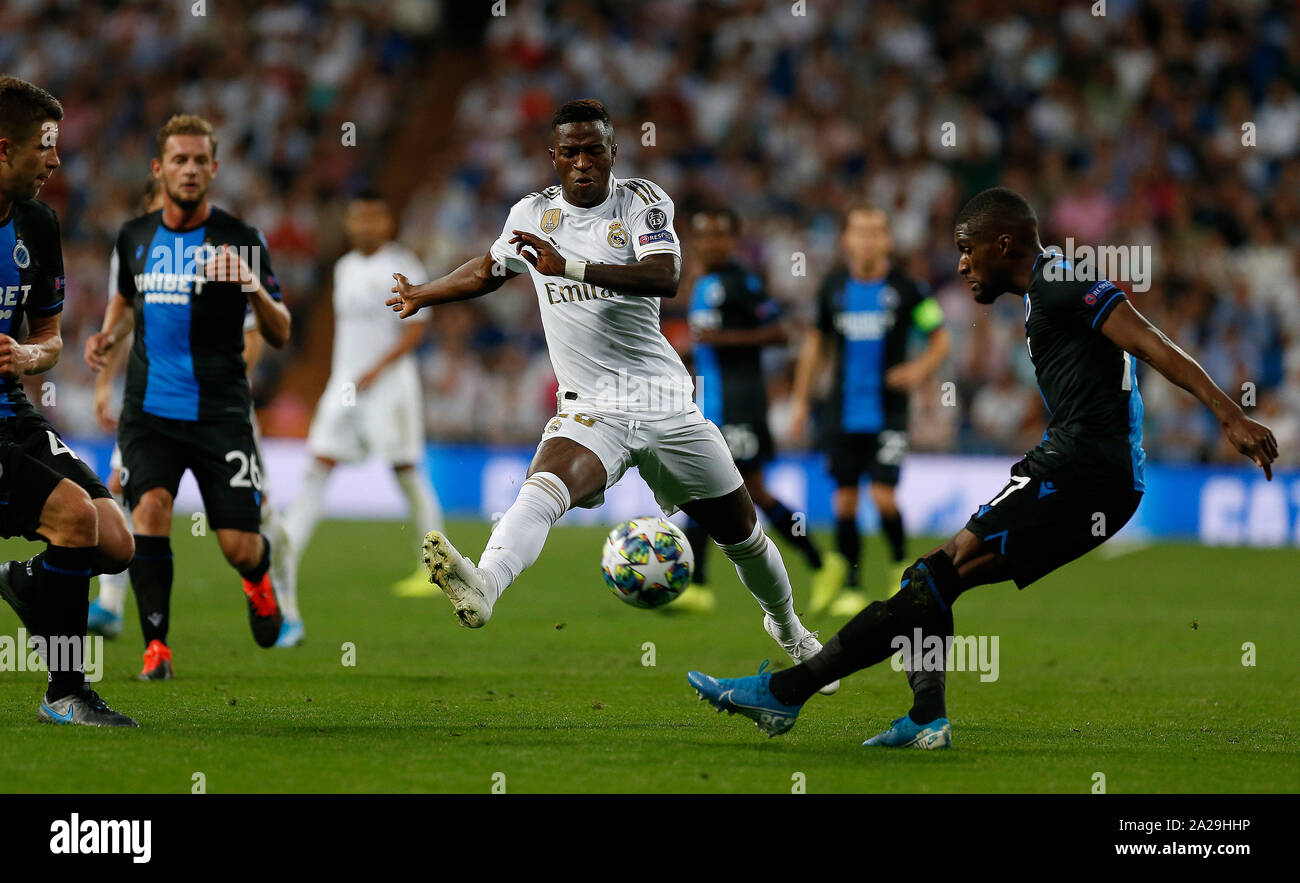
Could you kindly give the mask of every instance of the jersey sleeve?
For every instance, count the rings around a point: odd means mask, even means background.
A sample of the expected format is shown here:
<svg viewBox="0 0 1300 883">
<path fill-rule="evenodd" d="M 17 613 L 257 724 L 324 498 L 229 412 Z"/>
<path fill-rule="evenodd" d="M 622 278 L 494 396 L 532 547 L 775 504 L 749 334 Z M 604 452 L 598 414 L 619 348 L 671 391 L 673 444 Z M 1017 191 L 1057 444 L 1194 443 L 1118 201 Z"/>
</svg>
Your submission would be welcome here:
<svg viewBox="0 0 1300 883">
<path fill-rule="evenodd" d="M 819 331 L 824 334 L 832 334 L 834 330 L 834 294 L 839 273 L 833 273 L 824 279 L 817 293 L 817 312 L 816 325 Z"/>
<path fill-rule="evenodd" d="M 944 320 L 944 314 L 942 308 L 925 282 L 917 281 L 915 285 L 912 304 L 909 314 L 912 327 L 927 336 L 942 327 Z"/>
<path fill-rule="evenodd" d="M 53 210 L 41 204 L 40 223 L 41 230 L 38 236 L 31 238 L 32 249 L 40 249 L 36 255 L 39 271 L 34 281 L 33 289 L 27 303 L 28 315 L 39 317 L 52 316 L 62 312 L 65 292 L 65 277 L 58 220 Z"/>
<path fill-rule="evenodd" d="M 531 221 L 528 206 L 534 197 L 529 196 L 518 202 L 511 208 L 500 235 L 493 243 L 489 251 L 493 258 L 505 266 L 509 271 L 517 273 L 527 273 L 530 266 L 516 250 L 516 246 L 508 242 L 513 236 L 513 230 L 518 229 L 533 232 L 537 232 L 537 225 Z"/>
<path fill-rule="evenodd" d="M 748 274 L 745 282 L 753 317 L 753 324 L 757 326 L 764 326 L 777 321 L 783 316 L 782 305 L 768 294 L 760 278 L 753 274 Z"/>
<path fill-rule="evenodd" d="M 133 301 L 138 293 L 136 288 L 133 274 L 131 273 L 126 251 L 128 247 L 125 226 L 119 233 L 114 252 L 115 264 L 117 271 L 115 283 L 117 293 L 121 294 L 127 301 Z"/>
<path fill-rule="evenodd" d="M 1105 319 L 1127 296 L 1123 290 L 1108 280 L 1096 282 L 1063 280 L 1054 282 L 1045 282 L 1041 299 L 1049 315 L 1073 328 L 1098 330 Z"/>
<path fill-rule="evenodd" d="M 273 271 L 270 256 L 270 250 L 265 236 L 258 230 L 250 228 L 255 238 L 253 245 L 258 256 L 258 264 L 251 267 L 254 272 L 269 295 L 276 301 L 282 301 L 282 294 L 278 280 Z"/>
<path fill-rule="evenodd" d="M 674 228 L 674 204 L 656 185 L 642 179 L 630 179 L 623 182 L 625 189 L 631 192 L 626 216 L 636 259 L 641 260 L 650 255 L 663 253 L 677 255 L 680 259 L 681 249 Z"/>
</svg>

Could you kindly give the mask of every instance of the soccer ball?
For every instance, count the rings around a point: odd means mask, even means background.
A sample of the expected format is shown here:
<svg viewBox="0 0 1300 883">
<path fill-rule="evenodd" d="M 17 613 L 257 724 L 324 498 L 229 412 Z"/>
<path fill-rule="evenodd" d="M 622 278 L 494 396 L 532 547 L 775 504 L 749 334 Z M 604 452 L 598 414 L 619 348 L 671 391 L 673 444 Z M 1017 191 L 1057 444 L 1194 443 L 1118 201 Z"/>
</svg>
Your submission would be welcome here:
<svg viewBox="0 0 1300 883">
<path fill-rule="evenodd" d="M 663 606 L 676 598 L 689 586 L 693 569 L 693 551 L 683 532 L 665 518 L 643 517 L 621 523 L 610 532 L 603 545 L 601 563 L 604 580 L 615 596 L 626 603 L 639 608 L 654 608 Z"/>
</svg>

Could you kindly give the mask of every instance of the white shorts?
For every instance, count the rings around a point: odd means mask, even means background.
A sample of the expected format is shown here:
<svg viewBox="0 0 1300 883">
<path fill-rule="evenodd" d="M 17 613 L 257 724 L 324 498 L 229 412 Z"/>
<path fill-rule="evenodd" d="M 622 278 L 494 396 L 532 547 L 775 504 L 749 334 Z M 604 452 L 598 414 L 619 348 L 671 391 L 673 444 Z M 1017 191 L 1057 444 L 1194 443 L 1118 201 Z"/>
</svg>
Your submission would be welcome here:
<svg viewBox="0 0 1300 883">
<path fill-rule="evenodd" d="M 551 438 L 561 437 L 571 439 L 592 451 L 601 461 L 607 473 L 605 488 L 583 500 L 572 501 L 575 507 L 596 508 L 604 501 L 604 490 L 615 484 L 630 467 L 636 466 L 665 514 L 672 514 L 685 503 L 724 496 L 734 491 L 744 483 L 720 431 L 693 403 L 682 414 L 651 421 L 633 420 L 584 409 L 579 402 L 565 401 L 563 409 L 546 425 L 539 447 Z"/>
<path fill-rule="evenodd" d="M 314 456 L 337 461 L 356 462 L 373 453 L 395 466 L 422 462 L 424 442 L 423 413 L 419 378 L 413 367 L 409 371 L 398 365 L 384 373 L 370 388 L 359 392 L 352 391 L 350 384 L 331 380 L 320 400 L 309 432 L 308 449 Z"/>
</svg>

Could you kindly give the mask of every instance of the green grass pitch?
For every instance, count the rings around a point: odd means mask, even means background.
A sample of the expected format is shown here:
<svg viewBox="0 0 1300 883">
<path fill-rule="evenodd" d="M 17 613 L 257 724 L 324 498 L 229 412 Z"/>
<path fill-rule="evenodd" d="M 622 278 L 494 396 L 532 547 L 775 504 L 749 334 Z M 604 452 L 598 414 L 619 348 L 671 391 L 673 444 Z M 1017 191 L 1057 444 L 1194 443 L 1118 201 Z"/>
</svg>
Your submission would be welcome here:
<svg viewBox="0 0 1300 883">
<path fill-rule="evenodd" d="M 537 565 L 506 593 L 491 624 L 477 632 L 458 627 L 445 599 L 396 599 L 388 584 L 408 571 L 409 535 L 393 523 L 322 523 L 300 574 L 307 642 L 296 650 L 259 650 L 248 632 L 243 596 L 213 537 L 191 538 L 188 519 L 176 521 L 172 641 L 177 679 L 167 683 L 136 683 L 142 649 L 132 599 L 124 637 L 105 644 L 104 678 L 95 687 L 116 707 L 141 721 L 139 731 L 106 731 L 38 725 L 35 714 L 44 675 L 0 671 L 0 791 L 189 793 L 199 772 L 209 792 L 489 792 L 502 777 L 507 792 L 789 793 L 801 777 L 807 792 L 1089 792 L 1100 771 L 1108 792 L 1294 792 L 1300 790 L 1300 655 L 1295 550 L 1219 549 L 1168 543 L 1109 557 L 1097 551 L 1021 593 L 1009 584 L 975 590 L 956 606 L 959 635 L 999 635 L 999 678 L 983 684 L 975 671 L 948 676 L 954 749 L 936 753 L 862 749 L 858 745 L 908 708 L 905 678 L 886 664 L 850 677 L 836 697 L 814 697 L 791 733 L 769 741 L 748 720 L 713 713 L 684 682 L 689 668 L 721 675 L 751 674 L 764 658 L 789 664 L 761 627 L 761 614 L 717 549 L 710 558 L 719 610 L 708 616 L 632 609 L 614 600 L 598 576 L 601 528 L 555 529 Z M 485 524 L 465 522 L 449 528 L 460 548 L 477 555 L 489 531 Z M 868 544 L 868 575 L 878 595 L 884 579 L 880 544 Z M 787 553 L 799 607 L 807 598 L 807 569 Z M 15 635 L 19 624 L 9 607 L 0 604 L 0 635 Z M 29 557 L 38 546 L 6 541 L 0 554 Z M 809 621 L 829 639 L 840 620 Z M 1255 645 L 1255 665 L 1243 665 L 1244 643 Z M 345 642 L 355 646 L 355 665 L 344 666 Z M 915 538 L 913 554 L 930 547 Z"/>
</svg>

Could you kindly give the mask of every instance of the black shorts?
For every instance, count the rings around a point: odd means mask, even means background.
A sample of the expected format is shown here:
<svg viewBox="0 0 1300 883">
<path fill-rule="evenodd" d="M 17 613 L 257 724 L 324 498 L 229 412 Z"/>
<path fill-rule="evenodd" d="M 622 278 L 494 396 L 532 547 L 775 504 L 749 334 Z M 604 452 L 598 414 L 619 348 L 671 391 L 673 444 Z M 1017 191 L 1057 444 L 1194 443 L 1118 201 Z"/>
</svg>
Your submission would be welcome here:
<svg viewBox="0 0 1300 883">
<path fill-rule="evenodd" d="M 740 473 L 751 473 L 762 469 L 774 457 L 774 444 L 768 424 L 764 417 L 746 422 L 730 421 L 718 426 Z"/>
<path fill-rule="evenodd" d="M 877 433 L 835 433 L 828 439 L 829 471 L 837 487 L 857 487 L 863 473 L 869 474 L 871 482 L 894 486 L 899 482 L 901 463 L 908 450 L 907 434 L 904 430 L 885 429 Z"/>
<path fill-rule="evenodd" d="M 1078 477 L 1055 479 L 1051 476 L 1030 474 L 1038 471 L 1023 460 L 1011 467 L 1011 478 L 1001 491 L 971 517 L 965 527 L 1005 558 L 1017 587 L 1022 589 L 1049 573 L 1100 545 L 1124 526 L 1135 512 L 1142 497 L 1142 492 L 1108 481 L 1100 482 Z"/>
<path fill-rule="evenodd" d="M 86 490 L 92 499 L 112 498 L 107 489 L 94 471 L 64 444 L 56 430 L 40 415 L 28 414 L 0 420 L 0 537 L 22 536 L 33 541 L 46 540 L 37 531 L 45 502 L 61 480 L 66 478 Z"/>
<path fill-rule="evenodd" d="M 202 496 L 209 523 L 213 529 L 230 529 L 252 532 L 259 532 L 263 477 L 252 427 L 250 421 L 182 421 L 137 412 L 122 420 L 118 440 L 122 458 L 122 485 L 128 506 L 135 507 L 143 494 L 155 488 L 165 488 L 174 499 L 186 469 L 192 472 Z"/>
</svg>

